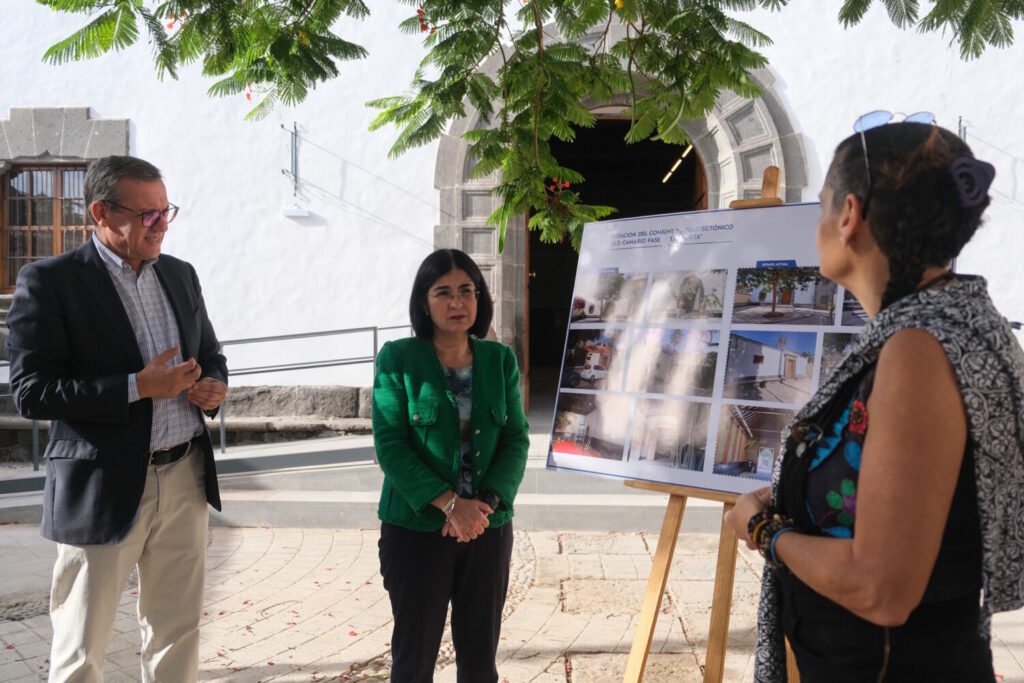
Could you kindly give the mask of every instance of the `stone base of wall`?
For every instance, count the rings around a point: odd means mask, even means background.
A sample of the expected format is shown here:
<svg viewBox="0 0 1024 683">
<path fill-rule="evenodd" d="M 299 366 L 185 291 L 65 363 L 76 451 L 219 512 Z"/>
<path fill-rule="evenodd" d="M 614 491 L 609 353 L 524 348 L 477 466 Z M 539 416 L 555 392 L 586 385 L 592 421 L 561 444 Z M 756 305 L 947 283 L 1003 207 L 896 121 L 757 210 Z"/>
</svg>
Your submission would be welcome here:
<svg viewBox="0 0 1024 683">
<path fill-rule="evenodd" d="M 231 387 L 224 408 L 227 417 L 281 417 L 285 416 L 335 418 L 371 417 L 371 387 L 354 387 L 323 385 L 302 385 L 298 386 L 253 386 Z"/>
<path fill-rule="evenodd" d="M 371 388 L 334 386 L 252 386 L 230 388 L 224 407 L 226 445 L 233 446 L 295 441 L 333 436 L 370 433 Z M 0 462 L 29 463 L 32 458 L 32 422 L 17 415 L 9 398 L 0 399 Z M 39 453 L 43 454 L 48 439 L 49 425 L 47 421 L 39 421 Z M 220 416 L 207 422 L 216 448 L 220 442 Z M 9 392 L 7 385 L 0 384 L 0 396 Z"/>
</svg>

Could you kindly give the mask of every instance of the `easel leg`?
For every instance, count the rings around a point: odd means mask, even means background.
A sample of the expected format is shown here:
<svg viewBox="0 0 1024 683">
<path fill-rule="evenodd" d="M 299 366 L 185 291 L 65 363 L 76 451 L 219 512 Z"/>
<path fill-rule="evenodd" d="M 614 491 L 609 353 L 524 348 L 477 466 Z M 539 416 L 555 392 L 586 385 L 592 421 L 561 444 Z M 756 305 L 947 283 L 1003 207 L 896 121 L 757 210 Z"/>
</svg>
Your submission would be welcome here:
<svg viewBox="0 0 1024 683">
<path fill-rule="evenodd" d="M 785 641 L 787 672 L 787 683 L 800 683 L 799 671 L 798 670 L 796 660 L 788 639 Z"/>
<path fill-rule="evenodd" d="M 719 683 L 723 680 L 725 658 L 737 553 L 737 539 L 731 528 L 724 522 L 724 515 L 735 506 L 726 502 L 723 507 L 723 520 L 720 534 L 719 549 L 712 604 L 704 678 L 704 683 Z"/>
<path fill-rule="evenodd" d="M 653 639 L 653 635 L 682 520 L 687 497 L 679 495 L 670 495 L 653 562 L 637 627 L 626 668 L 624 683 L 640 683 Z"/>
</svg>

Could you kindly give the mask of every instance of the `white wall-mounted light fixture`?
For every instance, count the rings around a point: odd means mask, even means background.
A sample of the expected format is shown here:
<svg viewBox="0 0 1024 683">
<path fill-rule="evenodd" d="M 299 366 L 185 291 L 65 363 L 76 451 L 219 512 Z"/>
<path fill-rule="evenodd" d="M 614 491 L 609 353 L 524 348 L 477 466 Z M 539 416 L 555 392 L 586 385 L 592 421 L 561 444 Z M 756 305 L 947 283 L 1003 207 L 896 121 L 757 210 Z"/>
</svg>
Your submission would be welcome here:
<svg viewBox="0 0 1024 683">
<path fill-rule="evenodd" d="M 282 215 L 286 217 L 308 217 L 310 214 L 309 209 L 296 206 L 294 207 L 282 207 Z"/>
<path fill-rule="evenodd" d="M 692 143 L 687 145 L 687 146 L 676 160 L 672 166 L 662 179 L 662 184 L 667 183 L 670 178 L 680 165 L 685 157 L 692 151 L 693 147 Z"/>
</svg>

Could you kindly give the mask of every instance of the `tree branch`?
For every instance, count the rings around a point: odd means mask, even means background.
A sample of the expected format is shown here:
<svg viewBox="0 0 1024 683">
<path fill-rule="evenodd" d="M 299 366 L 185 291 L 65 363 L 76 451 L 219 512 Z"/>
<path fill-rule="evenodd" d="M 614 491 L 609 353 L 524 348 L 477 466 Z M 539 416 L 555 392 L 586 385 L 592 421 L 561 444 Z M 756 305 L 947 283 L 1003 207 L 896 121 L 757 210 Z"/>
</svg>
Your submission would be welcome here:
<svg viewBox="0 0 1024 683">
<path fill-rule="evenodd" d="M 534 108 L 533 135 L 534 159 L 538 169 L 540 168 L 539 151 L 539 125 L 541 105 L 542 85 L 542 80 L 538 77 L 536 84 Z M 531 0 L 531 4 L 534 16 L 535 27 L 537 32 L 537 54 L 538 68 L 542 70 L 543 64 L 543 54 L 544 50 L 543 37 L 543 25 L 539 7 L 537 0 Z"/>
</svg>

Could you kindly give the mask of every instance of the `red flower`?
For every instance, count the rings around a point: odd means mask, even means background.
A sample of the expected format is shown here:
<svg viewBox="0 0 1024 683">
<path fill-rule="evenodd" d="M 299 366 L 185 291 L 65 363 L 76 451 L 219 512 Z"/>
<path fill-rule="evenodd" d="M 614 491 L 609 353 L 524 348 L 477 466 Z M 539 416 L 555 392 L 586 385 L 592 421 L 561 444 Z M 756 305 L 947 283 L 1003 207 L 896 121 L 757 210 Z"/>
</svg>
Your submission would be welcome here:
<svg viewBox="0 0 1024 683">
<path fill-rule="evenodd" d="M 860 435 L 865 434 L 868 427 L 869 420 L 866 405 L 860 399 L 856 399 L 851 407 L 850 412 L 848 430 L 852 433 Z"/>
</svg>

